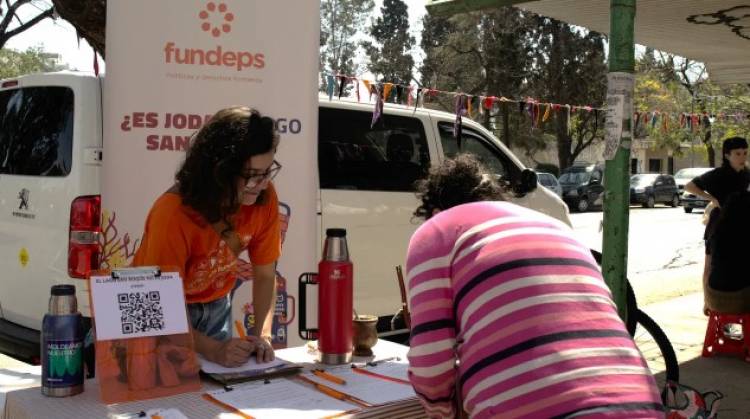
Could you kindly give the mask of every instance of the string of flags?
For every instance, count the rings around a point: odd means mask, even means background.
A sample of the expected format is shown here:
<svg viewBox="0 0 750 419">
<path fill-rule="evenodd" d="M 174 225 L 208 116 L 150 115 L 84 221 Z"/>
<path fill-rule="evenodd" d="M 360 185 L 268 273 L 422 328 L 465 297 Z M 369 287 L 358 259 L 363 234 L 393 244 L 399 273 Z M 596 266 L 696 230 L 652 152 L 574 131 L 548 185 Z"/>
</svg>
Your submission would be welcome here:
<svg viewBox="0 0 750 419">
<path fill-rule="evenodd" d="M 635 112 L 633 118 L 635 127 L 642 126 L 649 126 L 653 129 L 660 128 L 662 132 L 667 132 L 670 128 L 674 126 L 694 132 L 705 126 L 705 119 L 710 119 L 721 122 L 733 122 L 737 124 L 745 124 L 750 122 L 750 113 L 746 112 L 738 112 L 729 114 L 724 112 L 716 113 L 703 112 L 701 113 L 691 113 L 683 112 L 679 113 L 667 112 L 656 110 L 657 111 Z"/>
<path fill-rule="evenodd" d="M 595 114 L 594 123 L 598 124 L 599 114 L 606 109 L 589 106 L 549 103 L 542 102 L 530 97 L 523 100 L 510 99 L 504 96 L 484 95 L 470 95 L 460 92 L 452 92 L 426 87 L 393 83 L 379 83 L 352 76 L 327 74 L 326 79 L 326 92 L 331 101 L 335 93 L 341 99 L 350 82 L 354 85 L 355 94 L 358 102 L 362 101 L 360 89 L 360 82 L 368 95 L 368 103 L 375 96 L 373 115 L 371 126 L 375 126 L 382 115 L 384 103 L 390 101 L 415 108 L 435 100 L 440 94 L 454 97 L 454 109 L 456 117 L 453 133 L 460 147 L 462 124 L 462 117 L 467 116 L 473 119 L 477 115 L 482 115 L 493 110 L 496 105 L 502 105 L 507 110 L 508 104 L 516 104 L 519 114 L 527 114 L 531 120 L 531 128 L 536 128 L 551 118 L 553 112 L 557 113 L 563 111 L 568 121 L 567 127 L 570 131 L 570 119 L 572 114 L 576 112 L 591 112 Z"/>
<path fill-rule="evenodd" d="M 375 96 L 373 115 L 371 126 L 375 125 L 382 115 L 384 103 L 389 101 L 415 108 L 437 99 L 438 95 L 452 96 L 454 101 L 455 120 L 453 133 L 460 148 L 462 121 L 462 117 L 467 116 L 473 119 L 477 115 L 482 115 L 493 110 L 498 105 L 503 106 L 505 112 L 509 112 L 509 105 L 515 104 L 519 113 L 530 118 L 532 128 L 538 128 L 555 114 L 564 111 L 569 131 L 571 115 L 577 112 L 594 112 L 595 130 L 598 126 L 600 113 L 606 112 L 606 109 L 585 105 L 574 105 L 543 102 L 530 97 L 521 100 L 508 98 L 504 96 L 484 95 L 471 95 L 460 92 L 443 91 L 438 89 L 393 83 L 379 83 L 353 76 L 326 74 L 326 93 L 331 101 L 335 92 L 340 100 L 350 82 L 354 86 L 357 102 L 361 102 L 360 82 L 368 95 L 368 103 Z M 707 112 L 699 113 L 678 113 L 656 110 L 644 112 L 634 112 L 633 121 L 636 130 L 641 123 L 654 129 L 660 127 L 664 133 L 674 126 L 693 131 L 697 131 L 703 124 L 704 118 L 712 118 L 721 122 L 730 121 L 740 124 L 750 122 L 750 112 L 724 113 L 711 114 Z"/>
</svg>

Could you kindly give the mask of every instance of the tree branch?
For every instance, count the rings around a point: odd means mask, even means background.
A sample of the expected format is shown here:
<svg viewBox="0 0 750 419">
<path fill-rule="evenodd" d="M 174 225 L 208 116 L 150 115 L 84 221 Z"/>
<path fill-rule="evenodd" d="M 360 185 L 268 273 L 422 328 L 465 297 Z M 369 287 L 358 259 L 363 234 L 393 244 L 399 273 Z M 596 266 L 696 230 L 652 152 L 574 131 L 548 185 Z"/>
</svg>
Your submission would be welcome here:
<svg viewBox="0 0 750 419">
<path fill-rule="evenodd" d="M 54 12 L 54 8 L 51 8 L 41 13 L 32 19 L 10 31 L 8 31 L 0 35 L 0 48 L 4 46 L 7 41 L 14 36 L 26 30 L 42 20 L 52 17 Z"/>
<path fill-rule="evenodd" d="M 4 34 L 6 31 L 16 13 L 17 10 L 23 5 L 31 2 L 31 0 L 18 0 L 12 5 L 8 3 L 8 9 L 5 15 L 0 23 L 0 33 Z"/>
</svg>

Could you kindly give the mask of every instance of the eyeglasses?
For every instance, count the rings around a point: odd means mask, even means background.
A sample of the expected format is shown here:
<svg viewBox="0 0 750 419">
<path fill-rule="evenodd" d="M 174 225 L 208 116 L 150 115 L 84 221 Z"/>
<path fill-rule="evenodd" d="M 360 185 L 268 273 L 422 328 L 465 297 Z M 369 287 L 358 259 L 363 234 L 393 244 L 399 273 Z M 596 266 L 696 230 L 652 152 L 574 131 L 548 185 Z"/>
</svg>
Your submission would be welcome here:
<svg viewBox="0 0 750 419">
<path fill-rule="evenodd" d="M 274 160 L 268 170 L 264 171 L 266 172 L 251 174 L 241 174 L 240 177 L 244 179 L 246 183 L 246 187 L 250 188 L 254 187 L 263 182 L 273 180 L 278 174 L 282 167 L 281 164 Z"/>
</svg>

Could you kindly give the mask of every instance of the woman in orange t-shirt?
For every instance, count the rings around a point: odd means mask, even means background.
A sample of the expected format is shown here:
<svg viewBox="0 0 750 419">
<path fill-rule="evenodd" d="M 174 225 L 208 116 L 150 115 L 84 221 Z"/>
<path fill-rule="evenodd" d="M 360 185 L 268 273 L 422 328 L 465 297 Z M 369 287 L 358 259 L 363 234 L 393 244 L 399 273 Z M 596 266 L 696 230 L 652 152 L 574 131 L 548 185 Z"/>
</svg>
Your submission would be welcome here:
<svg viewBox="0 0 750 419">
<path fill-rule="evenodd" d="M 271 182 L 282 166 L 274 159 L 279 139 L 272 120 L 247 107 L 231 107 L 218 112 L 198 132 L 176 177 L 176 183 L 153 204 L 146 221 L 142 242 L 134 257 L 133 266 L 154 265 L 178 267 L 183 280 L 196 350 L 207 359 L 228 367 L 242 365 L 254 353 L 260 362 L 274 359 L 270 333 L 272 310 L 275 300 L 275 264 L 280 255 L 280 225 L 277 194 Z M 256 323 L 254 335 L 243 338 L 231 338 L 231 295 L 237 280 L 237 257 L 244 250 L 248 251 L 254 274 L 252 295 Z"/>
</svg>

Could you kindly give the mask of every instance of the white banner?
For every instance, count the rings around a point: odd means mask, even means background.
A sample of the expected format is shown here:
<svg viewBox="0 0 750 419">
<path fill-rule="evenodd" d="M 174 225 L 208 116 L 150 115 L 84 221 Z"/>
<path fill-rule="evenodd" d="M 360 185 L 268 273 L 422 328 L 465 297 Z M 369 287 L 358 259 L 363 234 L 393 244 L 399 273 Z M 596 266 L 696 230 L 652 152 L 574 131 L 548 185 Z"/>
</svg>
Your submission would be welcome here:
<svg viewBox="0 0 750 419">
<path fill-rule="evenodd" d="M 277 0 L 272 1 L 246 0 L 201 1 L 195 0 L 110 0 L 107 5 L 107 71 L 104 90 L 104 177 L 102 188 L 104 217 L 105 269 L 129 264 L 140 239 L 146 216 L 154 200 L 174 183 L 174 176 L 183 158 L 191 135 L 217 110 L 234 105 L 246 105 L 276 119 L 281 138 L 277 159 L 284 167 L 274 182 L 289 223 L 278 272 L 289 280 L 287 291 L 296 296 L 296 280 L 301 272 L 314 270 L 317 262 L 316 246 L 319 236 L 316 226 L 317 172 L 317 105 L 319 30 L 319 1 Z M 296 322 L 287 330 L 284 323 L 290 323 L 293 307 L 286 303 L 283 280 L 274 333 L 283 335 L 279 346 L 283 346 L 287 337 L 297 337 Z M 247 303 L 251 297 L 250 287 L 244 285 L 235 293 L 235 316 L 244 315 L 243 324 L 253 318 Z"/>
</svg>

